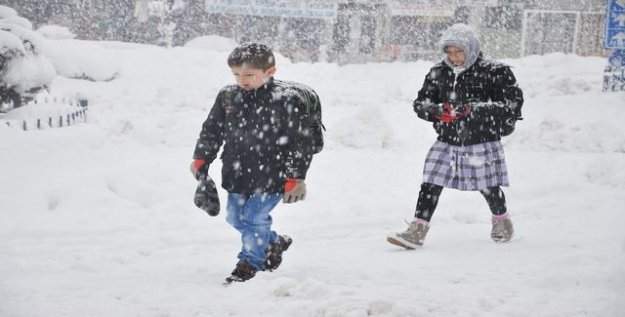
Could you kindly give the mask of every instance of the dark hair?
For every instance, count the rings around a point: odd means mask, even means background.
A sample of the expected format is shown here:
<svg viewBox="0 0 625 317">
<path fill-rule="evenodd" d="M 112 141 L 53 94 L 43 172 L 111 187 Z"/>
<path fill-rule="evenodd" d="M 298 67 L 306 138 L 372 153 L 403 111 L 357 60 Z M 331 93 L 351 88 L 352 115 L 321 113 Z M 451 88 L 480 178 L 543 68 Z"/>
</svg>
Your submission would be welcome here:
<svg viewBox="0 0 625 317">
<path fill-rule="evenodd" d="M 233 50 L 228 57 L 228 64 L 230 67 L 241 66 L 245 64 L 254 68 L 265 70 L 275 66 L 275 58 L 271 49 L 266 45 L 258 43 L 246 43 L 240 45 Z"/>
</svg>

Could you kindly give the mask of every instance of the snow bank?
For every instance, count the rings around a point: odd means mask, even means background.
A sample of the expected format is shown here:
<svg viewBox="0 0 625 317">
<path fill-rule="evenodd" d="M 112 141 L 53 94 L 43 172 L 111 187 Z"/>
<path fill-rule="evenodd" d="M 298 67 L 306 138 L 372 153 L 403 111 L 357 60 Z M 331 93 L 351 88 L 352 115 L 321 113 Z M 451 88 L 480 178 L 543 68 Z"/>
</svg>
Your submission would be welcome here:
<svg viewBox="0 0 625 317">
<path fill-rule="evenodd" d="M 189 41 L 185 45 L 185 47 L 210 50 L 212 51 L 224 53 L 229 53 L 238 45 L 235 41 L 231 39 L 213 35 L 209 35 L 195 38 Z"/>
<path fill-rule="evenodd" d="M 117 57 L 117 53 L 113 51 L 105 49 L 98 42 L 55 39 L 49 39 L 43 49 L 44 53 L 51 61 L 59 75 L 70 78 L 83 79 L 94 81 L 106 81 L 114 79 L 120 74 L 120 61 Z M 85 54 L 88 50 L 89 54 Z"/>
<path fill-rule="evenodd" d="M 3 23 L 17 25 L 26 29 L 31 30 L 33 29 L 33 24 L 27 19 L 23 17 L 17 16 L 12 16 L 0 19 L 0 23 Z"/>
<path fill-rule="evenodd" d="M 231 39 L 213 35 L 203 36 L 195 38 L 186 43 L 184 47 L 199 49 L 215 52 L 228 54 L 238 45 L 235 41 Z M 274 54 L 276 58 L 277 64 L 282 65 L 291 63 L 289 59 L 282 55 L 278 52 L 274 51 Z"/>
<path fill-rule="evenodd" d="M 36 30 L 45 37 L 49 39 L 56 40 L 73 39 L 76 35 L 71 32 L 67 27 L 56 25 L 45 25 Z"/>
</svg>

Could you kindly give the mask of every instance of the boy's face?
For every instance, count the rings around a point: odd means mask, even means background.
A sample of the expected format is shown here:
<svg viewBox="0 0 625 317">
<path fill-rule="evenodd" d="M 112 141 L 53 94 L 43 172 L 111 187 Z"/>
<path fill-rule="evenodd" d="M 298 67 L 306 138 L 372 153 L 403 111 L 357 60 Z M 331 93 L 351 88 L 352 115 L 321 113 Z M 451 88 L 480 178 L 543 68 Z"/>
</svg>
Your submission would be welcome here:
<svg viewBox="0 0 625 317">
<path fill-rule="evenodd" d="M 465 54 L 463 50 L 457 47 L 452 46 L 448 46 L 445 51 L 449 60 L 452 64 L 456 66 L 460 66 L 464 65 L 465 59 Z"/>
<path fill-rule="evenodd" d="M 231 67 L 232 72 L 239 87 L 243 89 L 248 91 L 253 90 L 259 88 L 265 84 L 269 78 L 273 76 L 276 70 L 275 66 L 270 68 L 266 70 L 259 69 L 244 65 L 240 66 L 235 66 Z"/>
</svg>

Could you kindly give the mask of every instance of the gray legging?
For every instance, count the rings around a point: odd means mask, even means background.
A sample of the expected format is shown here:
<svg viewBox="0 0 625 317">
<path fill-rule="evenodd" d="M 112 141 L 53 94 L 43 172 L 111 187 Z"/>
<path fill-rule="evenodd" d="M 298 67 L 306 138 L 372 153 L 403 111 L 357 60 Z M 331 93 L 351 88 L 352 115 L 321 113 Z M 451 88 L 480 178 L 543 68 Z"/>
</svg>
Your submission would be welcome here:
<svg viewBox="0 0 625 317">
<path fill-rule="evenodd" d="M 430 221 L 435 210 L 441 193 L 444 187 L 429 183 L 422 183 L 416 208 L 415 217 L 423 220 Z M 493 215 L 501 215 L 507 212 L 506 205 L 505 196 L 502 189 L 498 186 L 480 190 L 480 192 L 486 200 Z"/>
</svg>

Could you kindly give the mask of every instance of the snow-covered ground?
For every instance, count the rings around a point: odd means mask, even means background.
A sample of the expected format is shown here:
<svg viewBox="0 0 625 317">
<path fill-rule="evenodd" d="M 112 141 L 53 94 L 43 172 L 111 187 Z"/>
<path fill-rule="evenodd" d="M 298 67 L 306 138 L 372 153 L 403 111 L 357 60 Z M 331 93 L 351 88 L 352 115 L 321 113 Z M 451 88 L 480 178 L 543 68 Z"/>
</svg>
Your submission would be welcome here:
<svg viewBox="0 0 625 317">
<path fill-rule="evenodd" d="M 414 115 L 411 104 L 431 62 L 350 65 L 294 64 L 280 58 L 277 77 L 304 82 L 315 88 L 322 98 L 327 136 L 327 148 L 314 159 L 308 178 L 308 199 L 300 204 L 278 206 L 273 213 L 276 229 L 295 238 L 278 272 L 261 272 L 251 281 L 225 288 L 220 283 L 234 266 L 240 243 L 236 232 L 225 223 L 223 213 L 212 219 L 191 203 L 196 183 L 187 170 L 198 132 L 219 88 L 233 82 L 222 50 L 210 51 L 203 45 L 169 49 L 131 44 L 66 40 L 52 43 L 54 54 L 49 54 L 59 74 L 96 74 L 90 77 L 115 80 L 97 82 L 57 77 L 51 86 L 54 95 L 89 98 L 89 122 L 68 128 L 27 131 L 0 126 L 0 316 L 15 317 L 62 316 L 611 316 L 624 316 L 625 310 L 625 93 L 600 93 L 604 59 L 557 54 L 509 61 L 525 93 L 524 117 L 513 135 L 504 140 L 512 185 L 505 190 L 518 235 L 509 244 L 495 244 L 489 239 L 490 215 L 484 199 L 475 192 L 444 191 L 424 248 L 413 251 L 400 250 L 384 241 L 387 233 L 404 229 L 414 210 L 424 156 L 436 137 L 431 126 Z M 210 173 L 219 181 L 220 162 L 214 162 Z"/>
</svg>

